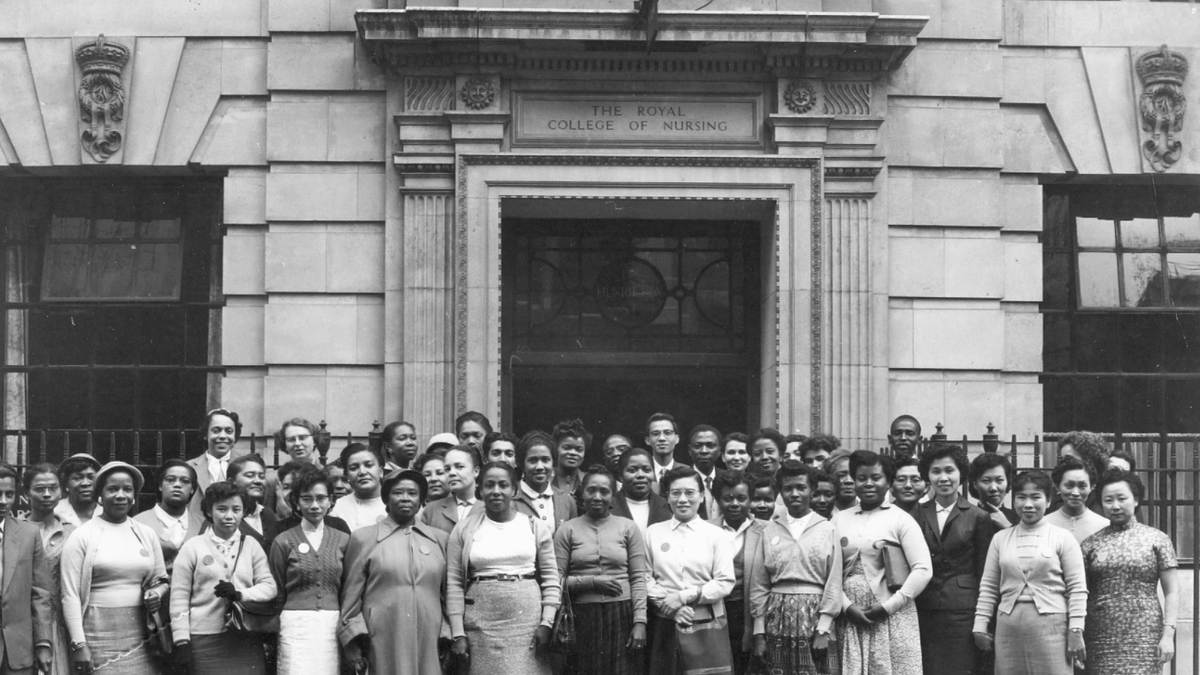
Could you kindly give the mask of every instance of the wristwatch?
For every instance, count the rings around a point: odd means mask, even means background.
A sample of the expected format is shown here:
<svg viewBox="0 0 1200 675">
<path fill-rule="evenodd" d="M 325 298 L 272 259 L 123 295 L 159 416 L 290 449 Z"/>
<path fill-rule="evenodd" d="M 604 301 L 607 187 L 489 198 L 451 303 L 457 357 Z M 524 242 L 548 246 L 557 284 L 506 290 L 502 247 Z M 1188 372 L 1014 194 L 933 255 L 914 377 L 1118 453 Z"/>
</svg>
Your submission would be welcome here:
<svg viewBox="0 0 1200 675">
<path fill-rule="evenodd" d="M 77 642 L 71 642 L 70 647 L 72 651 L 77 651 L 82 648 L 87 646 L 86 642 L 82 641 Z"/>
</svg>

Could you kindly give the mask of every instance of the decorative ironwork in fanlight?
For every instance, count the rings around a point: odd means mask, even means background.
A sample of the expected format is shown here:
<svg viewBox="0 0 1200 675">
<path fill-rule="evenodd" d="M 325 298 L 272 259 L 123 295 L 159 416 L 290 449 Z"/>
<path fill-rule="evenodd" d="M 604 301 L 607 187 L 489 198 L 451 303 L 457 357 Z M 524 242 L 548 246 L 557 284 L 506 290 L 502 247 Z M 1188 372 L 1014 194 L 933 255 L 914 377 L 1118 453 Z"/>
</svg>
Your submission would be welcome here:
<svg viewBox="0 0 1200 675">
<path fill-rule="evenodd" d="M 517 349 L 561 351 L 675 351 L 739 353 L 747 348 L 757 292 L 757 223 L 686 224 L 639 221 L 526 221 L 504 224 L 513 237 L 507 239 L 505 259 L 505 322 Z"/>
<path fill-rule="evenodd" d="M 1181 132 L 1187 104 L 1183 89 L 1183 83 L 1187 76 L 1189 68 L 1188 61 L 1182 54 L 1172 51 L 1164 43 L 1159 50 L 1141 55 L 1136 62 L 1136 71 L 1143 87 L 1139 102 L 1143 130 L 1152 135 L 1143 144 L 1142 153 L 1156 172 L 1164 172 L 1178 161 L 1182 154 L 1182 141 L 1174 136 Z"/>
<path fill-rule="evenodd" d="M 96 162 L 103 163 L 120 150 L 123 139 L 119 124 L 123 119 L 126 94 L 122 79 L 122 72 L 130 57 L 130 50 L 126 46 L 108 41 L 102 33 L 96 40 L 82 45 L 75 51 L 75 59 L 82 72 L 78 91 L 81 119 L 84 126 L 81 136 L 83 147 Z"/>
</svg>

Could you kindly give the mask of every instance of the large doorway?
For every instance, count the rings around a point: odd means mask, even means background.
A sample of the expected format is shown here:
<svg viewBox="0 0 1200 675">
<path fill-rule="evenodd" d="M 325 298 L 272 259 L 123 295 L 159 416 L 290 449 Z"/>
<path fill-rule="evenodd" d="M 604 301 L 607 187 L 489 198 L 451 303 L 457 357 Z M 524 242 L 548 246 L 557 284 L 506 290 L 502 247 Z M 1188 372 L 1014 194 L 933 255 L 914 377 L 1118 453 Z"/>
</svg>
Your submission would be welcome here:
<svg viewBox="0 0 1200 675">
<path fill-rule="evenodd" d="M 655 411 L 675 414 L 682 434 L 695 424 L 708 423 L 725 432 L 753 428 L 759 418 L 761 221 L 512 218 L 503 221 L 502 282 L 504 413 L 506 427 L 520 433 L 535 428 L 550 429 L 558 419 L 579 417 L 600 441 L 610 433 L 623 433 L 640 444 L 646 418 Z"/>
</svg>

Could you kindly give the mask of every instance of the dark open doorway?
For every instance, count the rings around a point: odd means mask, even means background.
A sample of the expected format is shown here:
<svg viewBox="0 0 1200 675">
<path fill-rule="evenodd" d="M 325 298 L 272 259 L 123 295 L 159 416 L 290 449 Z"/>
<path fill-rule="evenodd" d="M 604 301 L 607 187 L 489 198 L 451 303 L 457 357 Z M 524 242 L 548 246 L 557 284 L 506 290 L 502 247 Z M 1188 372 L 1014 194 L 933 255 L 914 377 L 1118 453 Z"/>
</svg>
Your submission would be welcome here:
<svg viewBox="0 0 1200 675">
<path fill-rule="evenodd" d="M 559 419 L 580 418 L 596 436 L 595 447 L 610 433 L 627 434 L 635 444 L 642 444 L 645 420 L 653 412 L 669 412 L 678 419 L 681 435 L 700 422 L 713 425 L 722 431 L 747 430 L 759 419 L 760 221 L 744 221 L 523 218 L 504 220 L 502 304 L 503 308 L 504 424 L 519 434 L 534 428 L 549 429 Z"/>
</svg>

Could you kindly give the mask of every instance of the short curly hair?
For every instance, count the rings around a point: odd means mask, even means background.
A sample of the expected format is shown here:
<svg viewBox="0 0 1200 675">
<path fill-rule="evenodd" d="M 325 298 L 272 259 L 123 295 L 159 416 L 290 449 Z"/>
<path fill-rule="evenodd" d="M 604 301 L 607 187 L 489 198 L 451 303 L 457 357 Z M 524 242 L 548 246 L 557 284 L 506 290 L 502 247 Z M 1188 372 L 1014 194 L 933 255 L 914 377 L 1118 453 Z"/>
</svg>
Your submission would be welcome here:
<svg viewBox="0 0 1200 675">
<path fill-rule="evenodd" d="M 1133 472 L 1117 468 L 1113 468 L 1106 471 L 1101 478 L 1097 487 L 1096 492 L 1102 496 L 1104 487 L 1122 482 L 1127 483 L 1135 499 L 1139 503 L 1143 501 L 1145 489 L 1142 480 Z"/>
<path fill-rule="evenodd" d="M 946 458 L 951 458 L 960 473 L 960 480 L 966 480 L 970 469 L 965 450 L 960 445 L 948 443 L 934 443 L 921 454 L 918 464 L 918 470 L 923 480 L 929 483 L 929 471 L 934 461 Z"/>
<path fill-rule="evenodd" d="M 1060 485 L 1066 473 L 1075 470 L 1080 470 L 1085 471 L 1089 479 L 1089 483 L 1094 489 L 1097 484 L 1097 475 L 1094 469 L 1091 465 L 1071 456 L 1064 456 L 1059 461 L 1052 471 L 1051 476 L 1053 483 L 1056 487 Z"/>
<path fill-rule="evenodd" d="M 1078 453 L 1081 459 L 1093 467 L 1094 475 L 1102 475 L 1107 468 L 1107 462 L 1109 454 L 1109 447 L 1107 441 L 1103 435 L 1088 431 L 1071 431 L 1061 438 L 1058 443 L 1060 455 L 1063 448 L 1069 445 L 1074 451 Z"/>
</svg>

